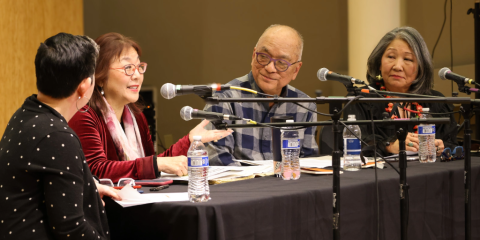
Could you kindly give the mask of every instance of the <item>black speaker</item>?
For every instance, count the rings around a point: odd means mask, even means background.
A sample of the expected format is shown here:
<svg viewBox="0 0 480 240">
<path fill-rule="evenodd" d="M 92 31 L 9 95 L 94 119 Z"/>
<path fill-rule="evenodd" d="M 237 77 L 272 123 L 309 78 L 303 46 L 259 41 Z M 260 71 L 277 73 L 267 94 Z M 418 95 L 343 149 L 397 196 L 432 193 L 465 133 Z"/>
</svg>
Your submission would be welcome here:
<svg viewBox="0 0 480 240">
<path fill-rule="evenodd" d="M 150 132 L 152 140 L 154 144 L 154 148 L 157 153 L 157 142 L 156 113 L 155 109 L 156 95 L 156 88 L 146 87 L 141 86 L 143 87 L 142 88 L 140 92 L 140 97 L 139 101 L 145 106 L 143 113 L 145 115 Z"/>
</svg>

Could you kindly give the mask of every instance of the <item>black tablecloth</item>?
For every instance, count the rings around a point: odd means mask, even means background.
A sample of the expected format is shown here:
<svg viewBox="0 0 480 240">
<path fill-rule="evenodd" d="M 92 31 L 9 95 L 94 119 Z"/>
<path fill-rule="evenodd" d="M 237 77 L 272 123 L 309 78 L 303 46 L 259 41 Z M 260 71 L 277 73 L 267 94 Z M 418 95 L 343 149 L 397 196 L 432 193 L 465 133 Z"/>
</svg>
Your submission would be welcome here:
<svg viewBox="0 0 480 240">
<path fill-rule="evenodd" d="M 303 174 L 299 180 L 286 181 L 272 177 L 266 177 L 210 186 L 212 200 L 206 203 L 175 202 L 167 203 L 159 203 L 123 208 L 108 198 L 106 204 L 112 239 L 270 239 L 333 239 L 332 224 L 333 204 L 331 175 L 314 175 Z M 410 186 L 408 239 L 462 239 L 464 235 L 464 180 L 463 161 L 423 164 L 409 161 L 407 171 L 407 181 Z M 375 239 L 377 226 L 377 209 L 375 193 L 374 169 L 364 169 L 358 172 L 345 172 L 341 176 L 341 197 L 340 226 L 342 239 Z M 380 239 L 396 240 L 400 238 L 400 219 L 399 176 L 391 167 L 378 171 L 378 183 L 380 203 Z M 480 240 L 480 158 L 472 158 L 472 238 Z M 173 185 L 164 192 L 187 192 L 187 185 Z"/>
</svg>

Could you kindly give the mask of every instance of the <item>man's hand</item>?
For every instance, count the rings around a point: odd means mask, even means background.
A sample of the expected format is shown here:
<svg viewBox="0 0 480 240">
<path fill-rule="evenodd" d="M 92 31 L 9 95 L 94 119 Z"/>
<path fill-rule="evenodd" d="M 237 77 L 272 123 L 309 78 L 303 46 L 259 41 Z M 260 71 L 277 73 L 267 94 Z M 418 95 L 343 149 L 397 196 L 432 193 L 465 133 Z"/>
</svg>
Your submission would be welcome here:
<svg viewBox="0 0 480 240">
<path fill-rule="evenodd" d="M 95 181 L 95 182 L 100 198 L 103 198 L 103 196 L 107 196 L 112 198 L 113 199 L 120 201 L 122 200 L 120 196 L 117 193 L 118 190 L 114 189 L 114 188 L 99 184 L 99 183 Z M 105 206 L 103 199 L 102 200 L 103 206 Z"/>
<path fill-rule="evenodd" d="M 188 165 L 187 158 L 184 156 L 177 156 L 175 157 L 157 157 L 157 163 L 159 171 L 161 171 L 167 173 L 175 174 L 179 176 L 184 176 L 188 174 Z"/>
</svg>

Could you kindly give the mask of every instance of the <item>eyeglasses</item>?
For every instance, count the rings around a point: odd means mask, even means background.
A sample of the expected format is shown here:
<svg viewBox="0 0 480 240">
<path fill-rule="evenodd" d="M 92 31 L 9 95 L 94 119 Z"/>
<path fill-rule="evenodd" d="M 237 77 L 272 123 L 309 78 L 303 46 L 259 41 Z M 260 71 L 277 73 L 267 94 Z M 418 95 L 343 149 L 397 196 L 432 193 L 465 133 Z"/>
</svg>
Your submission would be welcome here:
<svg viewBox="0 0 480 240">
<path fill-rule="evenodd" d="M 111 179 L 100 179 L 99 183 L 103 185 L 104 185 L 115 188 L 116 189 L 121 189 L 125 186 L 129 185 L 133 187 L 134 188 L 141 188 L 141 185 L 135 185 L 135 180 L 131 178 L 122 178 L 118 181 L 117 186 L 114 186 L 114 185 Z"/>
<path fill-rule="evenodd" d="M 125 67 L 117 68 L 109 68 L 112 69 L 124 69 L 126 75 L 128 76 L 132 76 L 135 72 L 136 69 L 138 69 L 138 72 L 141 74 L 145 73 L 145 72 L 147 68 L 147 63 L 143 62 L 142 62 L 135 66 L 134 64 L 130 64 L 123 66 Z"/>
<path fill-rule="evenodd" d="M 285 60 L 279 59 L 275 59 L 271 58 L 268 54 L 264 53 L 256 52 L 256 59 L 259 64 L 263 66 L 266 66 L 271 63 L 270 62 L 274 61 L 274 65 L 277 71 L 282 72 L 286 71 L 289 67 L 299 62 L 301 61 L 298 61 L 292 64 Z"/>
</svg>

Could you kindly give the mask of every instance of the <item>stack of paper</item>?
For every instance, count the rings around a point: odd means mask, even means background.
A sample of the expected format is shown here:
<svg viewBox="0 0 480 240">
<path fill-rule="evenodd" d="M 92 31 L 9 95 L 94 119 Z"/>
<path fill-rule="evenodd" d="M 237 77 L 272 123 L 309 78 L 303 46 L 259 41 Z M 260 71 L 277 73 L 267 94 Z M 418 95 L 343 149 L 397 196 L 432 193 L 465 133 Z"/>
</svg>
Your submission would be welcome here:
<svg viewBox="0 0 480 240">
<path fill-rule="evenodd" d="M 269 164 L 265 163 L 254 166 L 242 166 L 244 167 L 236 166 L 210 166 L 209 169 L 208 178 L 209 182 L 213 180 L 220 180 L 218 179 L 224 180 L 229 179 L 250 177 L 252 178 L 258 175 L 267 174 L 273 173 L 273 163 L 271 160 Z M 183 176 L 179 177 L 178 175 L 163 173 L 162 171 L 161 179 L 171 179 L 175 181 L 188 181 L 188 176 Z M 269 162 L 267 161 L 260 161 L 263 162 Z M 214 183 L 219 183 L 217 182 L 211 182 Z"/>
<path fill-rule="evenodd" d="M 414 161 L 419 159 L 418 156 L 418 152 L 406 151 L 407 159 L 409 161 Z M 399 159 L 399 154 L 395 154 L 390 156 L 384 157 L 386 161 L 398 161 Z"/>
<path fill-rule="evenodd" d="M 133 189 L 129 184 L 121 189 L 118 194 L 122 199 L 122 201 L 114 200 L 123 207 L 128 207 L 145 204 L 157 202 L 182 201 L 188 201 L 188 192 L 176 193 L 160 193 L 140 194 L 137 190 Z"/>
</svg>

